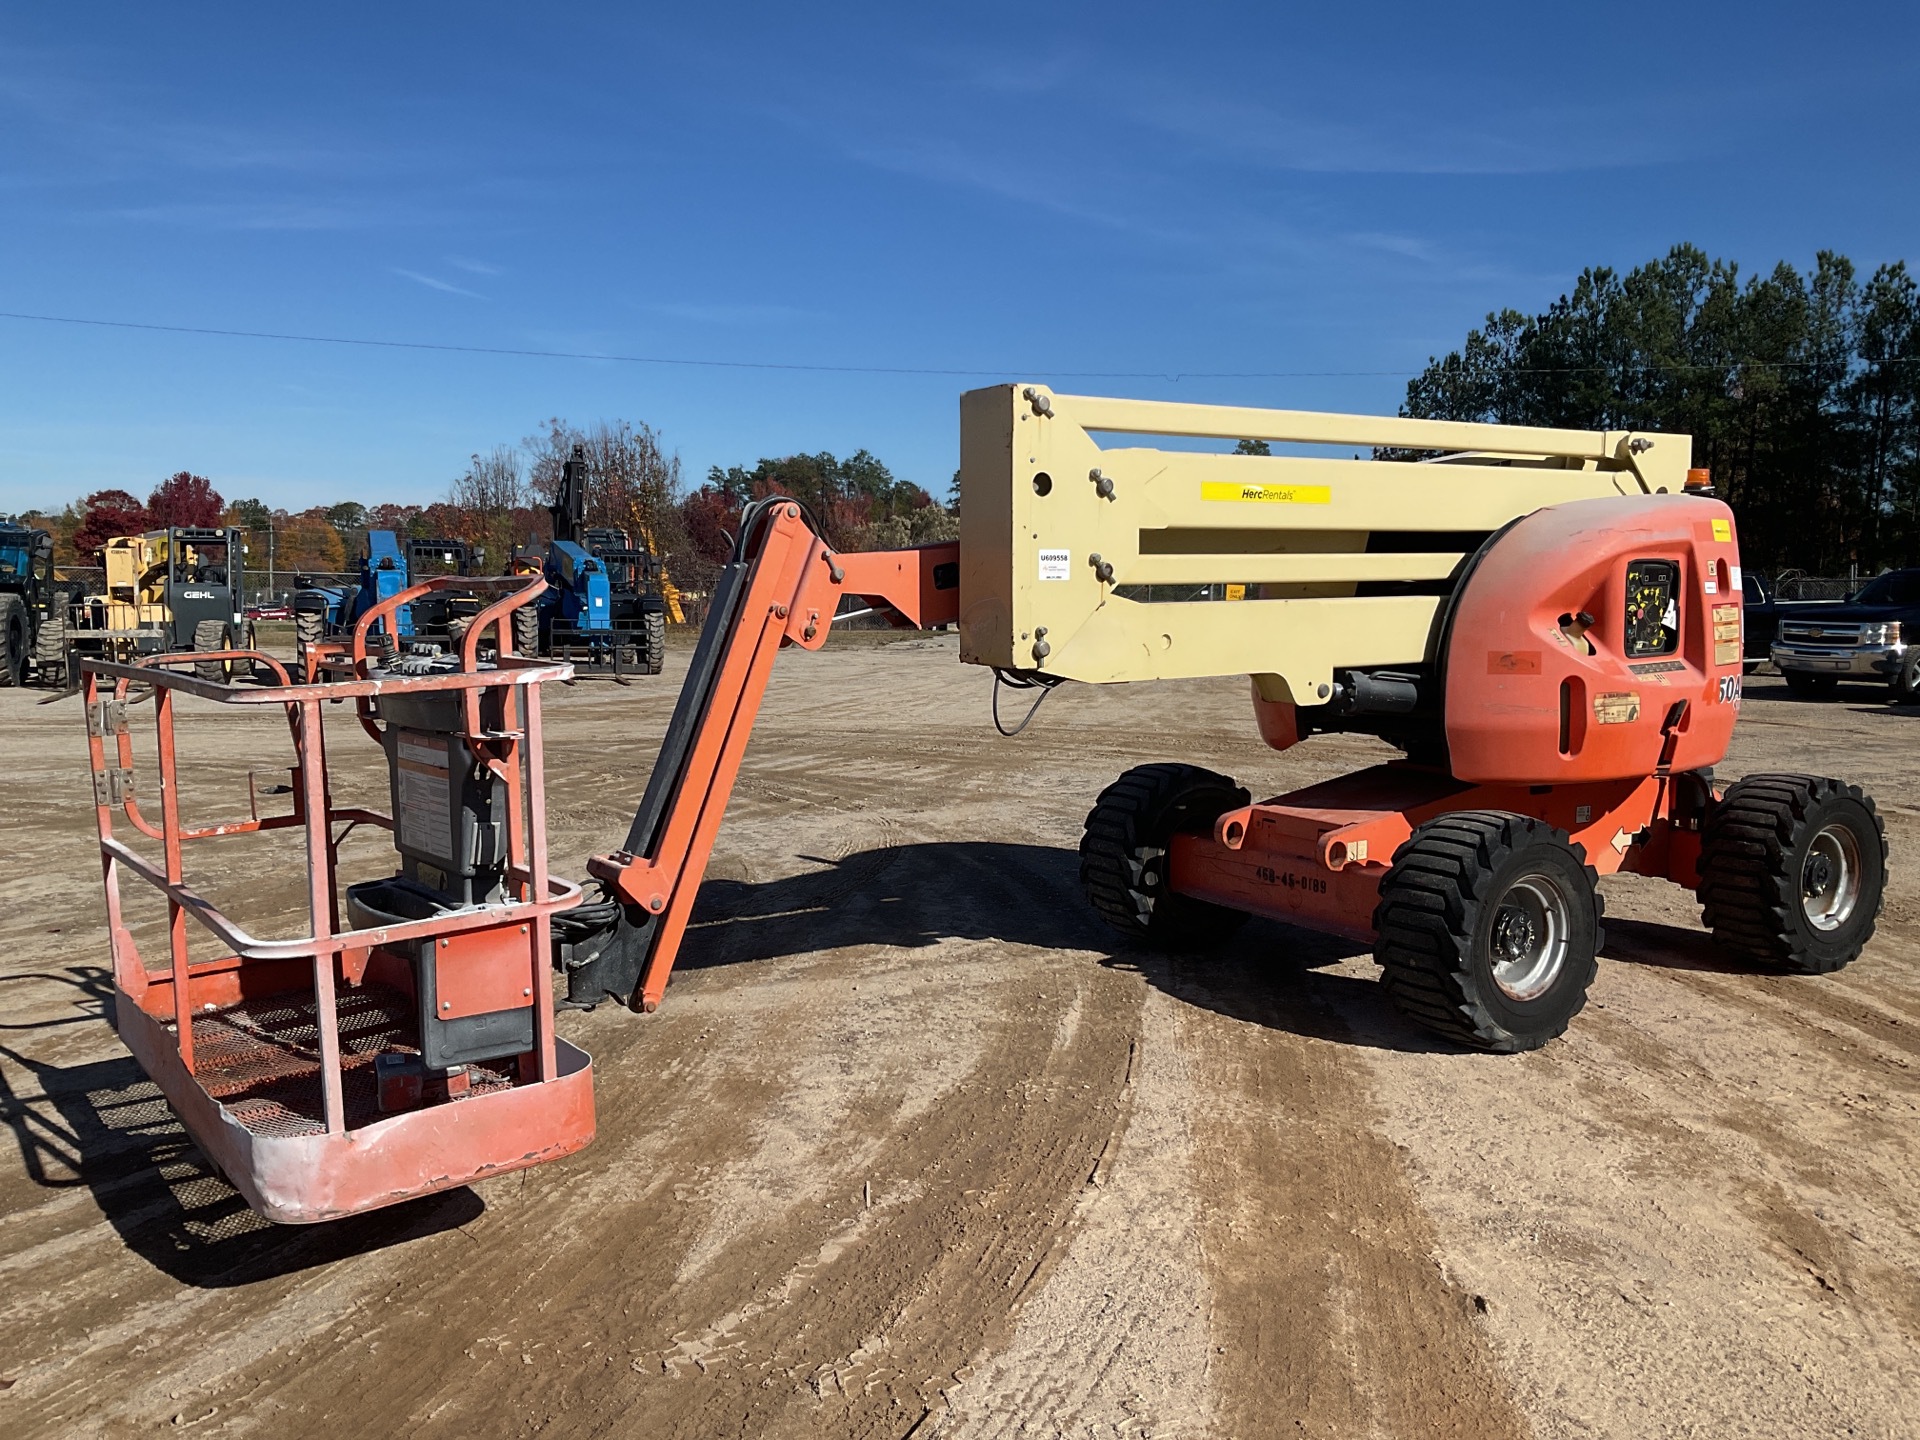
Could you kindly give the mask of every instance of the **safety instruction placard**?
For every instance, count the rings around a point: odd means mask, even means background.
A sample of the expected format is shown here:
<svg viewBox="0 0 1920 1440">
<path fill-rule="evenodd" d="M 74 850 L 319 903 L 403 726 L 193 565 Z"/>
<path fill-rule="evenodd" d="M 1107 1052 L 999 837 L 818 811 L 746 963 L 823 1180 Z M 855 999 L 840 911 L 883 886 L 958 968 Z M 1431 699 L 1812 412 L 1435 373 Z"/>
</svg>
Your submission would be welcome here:
<svg viewBox="0 0 1920 1440">
<path fill-rule="evenodd" d="M 1286 485 L 1204 481 L 1201 485 L 1201 498 L 1206 501 L 1251 502 L 1297 504 L 1329 504 L 1331 497 L 1331 487 L 1315 485 Z"/>
<path fill-rule="evenodd" d="M 1594 712 L 1596 723 L 1602 725 L 1631 723 L 1639 719 L 1641 708 L 1641 696 L 1636 692 L 1608 692 L 1595 695 Z"/>
<path fill-rule="evenodd" d="M 446 739 L 409 732 L 398 738 L 396 758 L 397 786 L 396 826 L 399 843 L 444 858 L 453 858 L 449 756 Z"/>
</svg>

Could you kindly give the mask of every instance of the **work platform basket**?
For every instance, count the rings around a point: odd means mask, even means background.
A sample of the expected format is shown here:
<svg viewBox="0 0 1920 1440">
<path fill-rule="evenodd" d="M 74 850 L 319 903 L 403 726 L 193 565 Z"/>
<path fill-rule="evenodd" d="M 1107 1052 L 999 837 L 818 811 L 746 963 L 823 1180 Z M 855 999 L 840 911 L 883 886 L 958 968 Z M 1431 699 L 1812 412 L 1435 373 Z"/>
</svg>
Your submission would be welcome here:
<svg viewBox="0 0 1920 1440">
<path fill-rule="evenodd" d="M 545 588 L 537 581 L 485 609 L 454 653 L 409 675 L 364 662 L 366 616 L 356 646 L 360 674 L 326 684 L 293 684 L 281 663 L 256 651 L 163 655 L 132 665 L 89 660 L 82 677 L 114 971 L 114 1027 L 205 1154 L 258 1213 L 280 1223 L 335 1219 L 551 1160 L 585 1147 L 595 1133 L 589 1056 L 556 1036 L 550 979 L 550 917 L 580 901 L 580 888 L 547 874 L 540 685 L 569 677 L 568 667 L 508 655 L 508 615 Z M 361 727 L 378 742 L 399 716 L 431 711 L 451 717 L 449 754 L 502 795 L 499 883 L 478 903 L 464 896 L 411 917 L 376 901 L 408 883 L 391 879 L 341 889 L 339 845 L 356 826 L 396 827 L 392 814 L 333 803 L 322 707 L 350 701 Z M 200 827 L 183 824 L 175 734 L 177 697 L 185 695 L 230 707 L 283 709 L 292 740 L 291 813 L 262 816 L 250 773 L 248 818 Z M 183 858 L 189 842 L 293 828 L 304 834 L 309 933 L 288 939 L 256 939 L 193 888 Z M 129 872 L 165 895 L 167 964 L 149 969 L 122 910 L 121 879 Z M 522 1036 L 523 1050 L 429 1068 L 422 1048 L 445 1023 Z M 158 790 L 137 792 L 128 711 L 150 688 L 158 747 Z M 272 684 L 224 685 L 174 667 L 246 661 Z M 230 953 L 197 963 L 189 958 L 188 920 L 211 932 Z M 116 814 L 153 845 L 144 854 L 115 834 Z M 477 648 L 489 627 L 497 632 L 499 656 L 483 665 Z M 438 577 L 392 598 L 402 603 L 452 577 Z"/>
</svg>

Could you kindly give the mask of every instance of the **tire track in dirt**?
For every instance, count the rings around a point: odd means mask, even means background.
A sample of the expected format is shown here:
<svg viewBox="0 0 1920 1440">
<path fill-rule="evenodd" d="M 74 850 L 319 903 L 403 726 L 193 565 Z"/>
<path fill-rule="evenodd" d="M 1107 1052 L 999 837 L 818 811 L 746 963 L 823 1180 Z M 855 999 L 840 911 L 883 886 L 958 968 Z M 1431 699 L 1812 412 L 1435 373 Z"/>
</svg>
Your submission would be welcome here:
<svg viewBox="0 0 1920 1440">
<path fill-rule="evenodd" d="M 1188 1109 L 1191 1075 L 1177 1037 L 1178 1002 L 1149 991 L 1129 1078 L 1124 1129 L 1099 1160 L 1079 1199 L 1072 1241 L 1044 1285 L 1027 1301 L 1005 1346 L 984 1352 L 945 1398 L 952 1408 L 926 1428 L 927 1440 L 995 1440 L 1042 1430 L 1100 1440 L 1137 1436 L 1175 1437 L 1215 1434 L 1212 1394 L 1211 1293 L 1204 1271 Z"/>
<path fill-rule="evenodd" d="M 1436 1259 L 1439 1244 L 1394 1147 L 1381 1133 L 1369 1075 L 1353 1054 L 1343 1022 L 1320 1005 L 1296 969 L 1239 959 L 1276 932 L 1257 925 L 1226 960 L 1172 965 L 1167 984 L 1192 1006 L 1181 1014 L 1181 1044 L 1207 1103 L 1197 1120 L 1196 1187 L 1202 1199 L 1222 1435 L 1274 1434 L 1280 1416 L 1292 1434 L 1329 1437 L 1455 1436 L 1494 1440 L 1528 1434 L 1477 1319 L 1474 1297 L 1452 1284 Z"/>
</svg>

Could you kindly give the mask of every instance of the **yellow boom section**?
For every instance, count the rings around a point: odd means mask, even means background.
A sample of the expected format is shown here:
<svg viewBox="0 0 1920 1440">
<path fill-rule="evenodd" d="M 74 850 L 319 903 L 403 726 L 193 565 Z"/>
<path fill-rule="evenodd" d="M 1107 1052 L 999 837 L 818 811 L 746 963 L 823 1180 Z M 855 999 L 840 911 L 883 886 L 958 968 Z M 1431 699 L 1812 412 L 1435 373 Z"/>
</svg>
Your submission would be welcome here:
<svg viewBox="0 0 1920 1440">
<path fill-rule="evenodd" d="M 961 404 L 961 649 L 966 661 L 1098 683 L 1247 673 L 1268 699 L 1314 703 L 1336 668 L 1419 663 L 1453 575 L 1488 533 L 1545 505 L 1598 496 L 1683 491 L 1691 456 L 1691 437 L 1637 432 L 1592 432 L 1059 395 L 1037 386 L 997 386 L 964 394 Z M 1217 441 L 1257 440 L 1299 452 L 1317 446 L 1346 453 L 1248 455 L 1130 444 L 1126 436 Z M 1425 452 L 1427 459 L 1363 459 L 1377 449 Z"/>
</svg>

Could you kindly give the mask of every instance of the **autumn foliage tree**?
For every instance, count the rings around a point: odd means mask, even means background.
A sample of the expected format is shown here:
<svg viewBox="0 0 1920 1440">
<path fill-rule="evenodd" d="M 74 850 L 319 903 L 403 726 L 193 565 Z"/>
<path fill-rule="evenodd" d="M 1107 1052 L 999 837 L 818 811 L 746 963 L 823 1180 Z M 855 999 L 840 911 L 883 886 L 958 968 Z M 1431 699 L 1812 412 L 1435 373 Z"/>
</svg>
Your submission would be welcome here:
<svg viewBox="0 0 1920 1440">
<path fill-rule="evenodd" d="M 149 495 L 147 509 L 152 527 L 214 527 L 220 524 L 226 504 L 207 478 L 182 470 L 162 481 Z"/>
<path fill-rule="evenodd" d="M 73 538 L 74 552 L 86 564 L 98 564 L 100 551 L 108 540 L 121 536 L 136 535 L 151 527 L 152 521 L 148 509 L 131 493 L 118 489 L 108 489 L 90 493 L 80 501 L 81 520 Z"/>
</svg>

